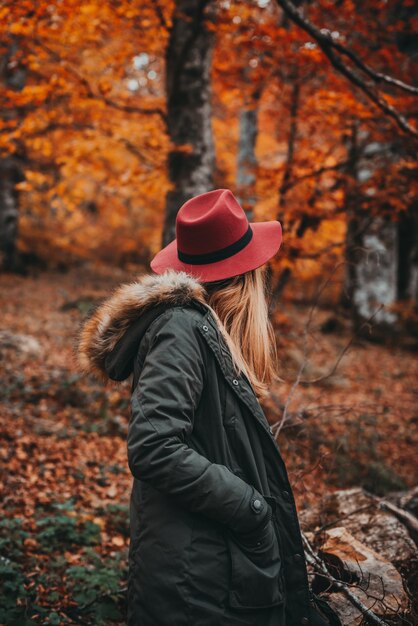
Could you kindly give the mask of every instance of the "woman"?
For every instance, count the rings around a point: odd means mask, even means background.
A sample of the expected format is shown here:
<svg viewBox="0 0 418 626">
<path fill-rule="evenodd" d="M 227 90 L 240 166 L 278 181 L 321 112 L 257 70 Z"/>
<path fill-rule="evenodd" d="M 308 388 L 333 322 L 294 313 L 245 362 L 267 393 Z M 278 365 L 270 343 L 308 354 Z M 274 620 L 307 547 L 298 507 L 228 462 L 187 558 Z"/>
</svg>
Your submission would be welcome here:
<svg viewBox="0 0 418 626">
<path fill-rule="evenodd" d="M 278 252 L 283 235 L 279 221 L 249 223 L 243 210 L 229 189 L 217 189 L 192 198 L 181 207 L 176 217 L 176 239 L 160 251 L 150 263 L 154 273 L 141 276 L 138 282 L 122 286 L 100 306 L 81 331 L 80 361 L 83 368 L 120 381 L 133 374 L 130 424 L 127 439 L 128 463 L 133 476 L 130 512 L 130 534 L 128 601 L 128 626 L 312 626 L 329 624 L 313 606 L 313 595 L 309 590 L 305 559 L 294 499 L 281 453 L 257 398 L 264 396 L 276 375 L 275 339 L 268 316 L 264 264 Z"/>
</svg>

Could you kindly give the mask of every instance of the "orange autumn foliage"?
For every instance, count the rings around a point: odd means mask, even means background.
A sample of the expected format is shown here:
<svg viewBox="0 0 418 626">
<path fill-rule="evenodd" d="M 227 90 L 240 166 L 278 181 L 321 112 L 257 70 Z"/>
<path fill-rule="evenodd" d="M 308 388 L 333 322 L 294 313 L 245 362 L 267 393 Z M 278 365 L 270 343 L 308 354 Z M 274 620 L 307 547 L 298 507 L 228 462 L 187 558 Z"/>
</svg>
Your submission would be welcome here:
<svg viewBox="0 0 418 626">
<path fill-rule="evenodd" d="M 24 160 L 25 181 L 20 184 L 20 248 L 52 260 L 74 257 L 95 258 L 110 262 L 129 259 L 144 261 L 159 249 L 164 218 L 165 195 L 168 190 L 167 160 L 170 144 L 165 123 L 165 53 L 175 2 L 106 2 L 73 0 L 55 5 L 43 1 L 9 2 L 0 9 L 3 50 L 13 71 L 21 67 L 26 73 L 23 89 L 13 89 L 4 82 L 4 112 L 1 118 L 0 149 L 3 155 L 15 153 Z M 346 194 L 353 182 L 347 167 L 352 129 L 356 127 L 362 149 L 374 144 L 389 146 L 387 152 L 371 162 L 370 176 L 357 186 L 363 209 L 395 216 L 409 206 L 417 190 L 414 174 L 415 144 L 334 69 L 308 35 L 286 20 L 274 2 L 243 1 L 218 3 L 215 26 L 216 36 L 212 70 L 213 102 L 212 122 L 217 154 L 216 186 L 235 189 L 239 115 L 243 108 L 256 106 L 258 121 L 255 175 L 255 220 L 285 219 L 286 238 L 279 267 L 289 266 L 302 276 L 319 275 L 342 257 L 346 218 Z M 402 53 L 396 41 L 412 27 L 402 12 L 390 12 L 385 3 L 375 0 L 358 10 L 352 1 L 338 6 L 325 0 L 306 8 L 312 22 L 325 25 L 346 45 L 377 70 L 410 82 L 414 72 L 412 56 Z M 414 114 L 415 96 L 386 86 L 384 97 L 410 120 Z M 294 104 L 296 128 L 292 158 L 289 164 L 289 138 Z M 301 222 L 313 223 L 301 237 L 298 231 Z M 285 176 L 290 177 L 284 193 L 282 187 Z M 295 103 L 295 83 L 300 89 Z"/>
<path fill-rule="evenodd" d="M 21 183 L 20 244 L 22 249 L 53 257 L 68 253 L 73 256 L 96 256 L 112 261 L 120 255 L 146 256 L 148 248 L 158 244 L 166 188 L 165 161 L 168 143 L 164 128 L 164 101 L 162 83 L 161 52 L 164 48 L 166 35 L 161 29 L 151 3 L 134 6 L 130 2 L 110 3 L 73 1 L 55 5 L 45 2 L 6 3 L 0 10 L 3 52 L 11 54 L 9 62 L 25 69 L 26 77 L 22 90 L 4 89 L 5 112 L 1 121 L 0 148 L 4 156 L 11 153 L 21 155 L 25 162 L 25 181 Z"/>
</svg>

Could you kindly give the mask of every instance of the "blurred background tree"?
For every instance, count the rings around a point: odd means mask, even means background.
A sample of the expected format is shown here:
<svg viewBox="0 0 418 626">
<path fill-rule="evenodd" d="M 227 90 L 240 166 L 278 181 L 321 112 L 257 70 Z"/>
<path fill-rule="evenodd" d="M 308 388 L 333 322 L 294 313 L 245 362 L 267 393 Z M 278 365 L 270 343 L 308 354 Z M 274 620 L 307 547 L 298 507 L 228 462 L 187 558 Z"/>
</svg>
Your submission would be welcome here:
<svg viewBox="0 0 418 626">
<path fill-rule="evenodd" d="M 271 264 L 273 310 L 292 275 L 305 293 L 314 291 L 323 275 L 334 271 L 337 286 L 328 296 L 350 310 L 356 327 L 375 313 L 375 321 L 393 327 L 399 319 L 399 307 L 413 311 L 418 299 L 416 108 L 416 6 L 407 0 L 390 4 L 379 0 L 366 2 L 291 2 L 280 0 L 134 2 L 127 0 L 117 3 L 73 0 L 63 3 L 5 1 L 1 7 L 2 87 L 0 194 L 4 267 L 11 268 L 17 251 L 59 266 L 90 259 L 121 265 L 131 262 L 146 264 L 157 250 L 175 237 L 176 210 L 190 197 L 215 187 L 230 187 L 240 200 L 250 220 L 280 219 L 285 230 L 282 252 Z"/>
</svg>

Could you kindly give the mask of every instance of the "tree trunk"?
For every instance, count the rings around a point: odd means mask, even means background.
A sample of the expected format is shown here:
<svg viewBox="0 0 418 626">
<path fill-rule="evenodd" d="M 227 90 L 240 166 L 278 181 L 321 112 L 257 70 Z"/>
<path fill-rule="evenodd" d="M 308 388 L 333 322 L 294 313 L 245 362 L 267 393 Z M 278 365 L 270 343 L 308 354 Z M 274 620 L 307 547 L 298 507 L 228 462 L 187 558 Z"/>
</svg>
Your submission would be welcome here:
<svg viewBox="0 0 418 626">
<path fill-rule="evenodd" d="M 166 53 L 167 126 L 169 136 L 173 146 L 168 157 L 168 173 L 172 188 L 167 194 L 162 246 L 166 245 L 175 238 L 175 221 L 178 210 L 183 203 L 194 196 L 212 189 L 215 158 L 211 116 L 211 92 L 210 73 L 214 35 L 206 26 L 206 20 L 214 20 L 214 10 L 210 0 L 176 0 L 175 14 Z M 183 150 L 185 144 L 189 145 L 189 150 Z"/>
<path fill-rule="evenodd" d="M 359 237 L 361 220 L 358 193 L 358 163 L 359 157 L 358 152 L 357 125 L 354 119 L 351 126 L 351 132 L 349 140 L 347 164 L 345 171 L 347 178 L 347 182 L 345 186 L 345 207 L 346 219 L 345 272 L 343 290 L 341 300 L 342 305 L 353 312 L 353 305 L 355 294 L 356 270 L 356 254 L 361 245 L 361 237 Z"/>
<path fill-rule="evenodd" d="M 16 264 L 16 246 L 18 229 L 19 207 L 19 194 L 15 187 L 17 183 L 24 180 L 23 169 L 19 160 L 15 155 L 5 157 L 0 159 L 0 268 L 9 271 L 14 271 Z M 7 50 L 0 62 L 0 81 L 6 88 L 21 91 L 25 85 L 27 72 L 23 65 L 15 62 L 11 63 L 11 58 L 17 53 L 17 45 L 14 41 Z M 18 113 L 5 107 L 0 114 L 2 119 L 6 121 L 16 117 Z"/>
<path fill-rule="evenodd" d="M 290 231 L 291 225 L 285 221 L 285 210 L 287 198 L 287 193 L 291 185 L 294 161 L 295 150 L 298 128 L 298 120 L 300 100 L 301 86 L 297 65 L 294 69 L 292 77 L 294 81 L 292 86 L 290 104 L 290 118 L 285 169 L 283 175 L 279 191 L 277 220 L 281 222 L 284 233 L 287 227 Z M 284 289 L 290 278 L 292 273 L 290 267 L 285 267 L 281 272 L 274 287 L 272 287 L 272 294 L 270 302 L 270 312 L 274 311 L 276 307 Z M 294 258 L 296 250 L 288 250 L 287 255 Z M 302 237 L 303 233 L 298 236 Z"/>
<path fill-rule="evenodd" d="M 17 241 L 19 209 L 18 192 L 15 187 L 15 184 L 23 180 L 22 170 L 16 161 L 10 157 L 0 161 L 0 267 L 8 272 L 14 270 L 15 266 L 16 240 Z"/>
<path fill-rule="evenodd" d="M 405 213 L 401 214 L 398 225 L 399 247 L 398 286 L 398 299 L 410 299 L 418 306 L 418 202 L 414 202 Z"/>
<path fill-rule="evenodd" d="M 354 298 L 353 302 L 356 321 L 362 321 L 371 316 L 380 304 L 387 306 L 396 302 L 397 295 L 398 243 L 397 223 L 377 216 L 362 234 L 363 249 L 355 266 Z M 386 307 L 377 312 L 373 319 L 373 324 L 385 324 L 392 326 L 397 320 L 397 315 Z"/>
<path fill-rule="evenodd" d="M 396 314 L 389 310 L 390 305 L 396 303 L 398 288 L 398 224 L 383 216 L 374 216 L 362 209 L 362 201 L 357 182 L 371 175 L 370 164 L 362 165 L 361 154 L 358 145 L 357 124 L 354 120 L 352 131 L 347 171 L 350 177 L 347 187 L 346 196 L 347 229 L 346 234 L 346 267 L 343 304 L 351 308 L 354 329 L 358 331 L 362 323 L 373 315 L 372 324 L 392 327 L 397 320 Z M 382 144 L 381 149 L 386 149 Z M 378 310 L 383 303 L 383 308 Z"/>
<path fill-rule="evenodd" d="M 239 136 L 237 162 L 237 176 L 236 181 L 238 193 L 237 198 L 246 213 L 248 220 L 252 221 L 254 217 L 253 208 L 256 201 L 255 186 L 256 180 L 255 167 L 257 162 L 256 155 L 256 144 L 258 132 L 258 105 L 261 93 L 259 91 L 255 91 L 244 105 L 243 109 L 239 115 Z"/>
</svg>

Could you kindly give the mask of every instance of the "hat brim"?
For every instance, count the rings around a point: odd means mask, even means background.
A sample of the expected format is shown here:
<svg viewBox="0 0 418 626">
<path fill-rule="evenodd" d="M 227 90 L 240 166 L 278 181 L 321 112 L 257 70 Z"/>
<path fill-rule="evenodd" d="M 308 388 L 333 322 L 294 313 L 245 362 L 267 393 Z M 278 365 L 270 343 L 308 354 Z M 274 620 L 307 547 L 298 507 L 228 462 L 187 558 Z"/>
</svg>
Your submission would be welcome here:
<svg viewBox="0 0 418 626">
<path fill-rule="evenodd" d="M 225 259 L 207 264 L 190 264 L 180 261 L 177 255 L 177 240 L 175 239 L 156 254 L 149 265 L 155 273 L 160 274 L 169 268 L 178 271 L 184 271 L 190 274 L 200 281 L 205 282 L 220 280 L 235 276 L 257 268 L 273 257 L 279 250 L 282 240 L 282 228 L 280 222 L 276 220 L 251 223 L 253 235 L 249 243 L 239 252 Z"/>
</svg>

